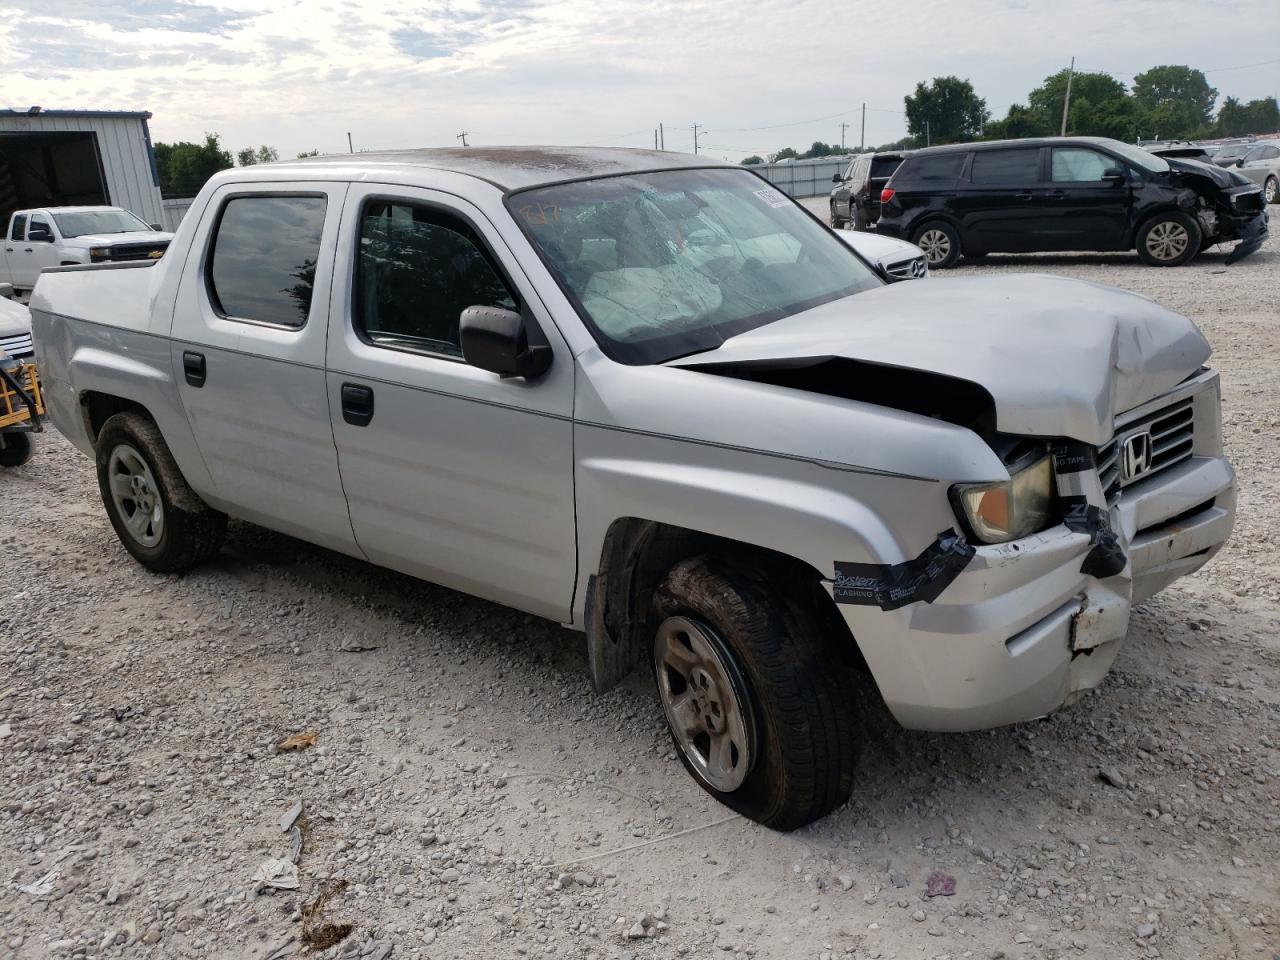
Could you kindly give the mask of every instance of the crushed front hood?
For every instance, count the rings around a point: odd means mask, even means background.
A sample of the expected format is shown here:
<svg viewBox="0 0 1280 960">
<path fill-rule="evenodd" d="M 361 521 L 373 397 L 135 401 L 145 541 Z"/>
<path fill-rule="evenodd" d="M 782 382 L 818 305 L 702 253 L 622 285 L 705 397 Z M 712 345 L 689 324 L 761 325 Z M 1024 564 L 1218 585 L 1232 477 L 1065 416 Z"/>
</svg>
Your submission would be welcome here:
<svg viewBox="0 0 1280 960">
<path fill-rule="evenodd" d="M 698 368 L 793 366 L 839 357 L 888 366 L 928 371 L 979 383 L 996 403 L 996 429 L 1009 434 L 1071 438 L 1097 445 L 1111 438 L 1114 416 L 1164 393 L 1200 368 L 1210 355 L 1209 344 L 1190 320 L 1146 298 L 1093 283 L 1041 275 L 939 279 L 888 286 L 836 301 L 732 337 L 717 349 L 672 361 L 671 365 Z"/>
</svg>

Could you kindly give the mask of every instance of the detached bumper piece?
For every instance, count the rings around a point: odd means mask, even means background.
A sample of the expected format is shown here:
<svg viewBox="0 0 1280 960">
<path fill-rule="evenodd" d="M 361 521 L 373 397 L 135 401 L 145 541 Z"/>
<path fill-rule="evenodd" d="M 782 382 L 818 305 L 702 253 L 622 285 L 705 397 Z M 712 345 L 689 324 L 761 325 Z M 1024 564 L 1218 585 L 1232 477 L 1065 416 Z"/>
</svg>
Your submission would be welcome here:
<svg viewBox="0 0 1280 960">
<path fill-rule="evenodd" d="M 1269 235 L 1268 224 L 1268 215 L 1265 210 L 1245 222 L 1239 231 L 1241 241 L 1227 257 L 1226 264 L 1230 265 L 1240 260 L 1254 252 L 1266 241 Z"/>
</svg>

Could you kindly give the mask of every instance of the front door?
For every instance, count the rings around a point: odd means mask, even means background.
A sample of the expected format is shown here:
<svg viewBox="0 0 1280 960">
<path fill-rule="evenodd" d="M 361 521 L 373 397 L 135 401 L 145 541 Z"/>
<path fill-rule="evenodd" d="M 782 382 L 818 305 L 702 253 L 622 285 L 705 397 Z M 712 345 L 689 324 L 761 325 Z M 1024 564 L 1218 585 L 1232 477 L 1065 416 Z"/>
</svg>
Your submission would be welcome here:
<svg viewBox="0 0 1280 960">
<path fill-rule="evenodd" d="M 1039 249 L 1102 251 L 1128 249 L 1131 202 L 1128 169 L 1117 159 L 1093 149 L 1073 146 L 1052 148 L 1048 183 L 1045 195 L 1045 242 Z"/>
<path fill-rule="evenodd" d="M 961 218 L 963 249 L 967 252 L 1019 252 L 1045 249 L 1038 245 L 1044 212 L 1043 182 L 1041 176 L 1041 150 L 1037 147 L 973 151 L 968 182 L 961 181 L 954 206 Z"/>
<path fill-rule="evenodd" d="M 370 561 L 560 621 L 569 621 L 576 566 L 572 430 L 574 359 L 498 231 L 477 208 L 452 195 L 405 187 L 353 183 L 339 239 L 329 336 L 328 388 L 335 440 L 356 539 Z M 537 322 L 553 349 L 553 366 L 537 380 L 502 379 L 463 361 L 459 339 L 459 313 L 475 304 L 520 310 Z"/>
<path fill-rule="evenodd" d="M 210 239 L 188 253 L 176 302 L 172 336 L 172 370 L 195 438 L 215 488 L 206 498 L 231 514 L 333 549 L 358 555 L 339 476 L 326 395 L 324 368 L 331 268 L 347 184 L 316 182 L 278 188 L 269 183 L 229 185 L 218 190 L 198 215 L 210 227 L 197 233 Z"/>
</svg>

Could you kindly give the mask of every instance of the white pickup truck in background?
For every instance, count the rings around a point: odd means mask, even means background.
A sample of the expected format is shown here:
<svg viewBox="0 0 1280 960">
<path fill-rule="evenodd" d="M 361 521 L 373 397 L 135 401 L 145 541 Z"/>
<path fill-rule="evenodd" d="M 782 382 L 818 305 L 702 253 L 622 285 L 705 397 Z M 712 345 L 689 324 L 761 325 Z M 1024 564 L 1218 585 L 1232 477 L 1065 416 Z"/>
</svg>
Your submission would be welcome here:
<svg viewBox="0 0 1280 960">
<path fill-rule="evenodd" d="M 20 292 L 30 292 L 43 269 L 54 266 L 102 262 L 158 259 L 169 245 L 174 234 L 161 231 L 158 224 L 148 224 L 124 209 L 104 206 L 38 208 L 15 211 L 10 218 L 0 250 L 0 283 L 9 283 Z"/>
</svg>

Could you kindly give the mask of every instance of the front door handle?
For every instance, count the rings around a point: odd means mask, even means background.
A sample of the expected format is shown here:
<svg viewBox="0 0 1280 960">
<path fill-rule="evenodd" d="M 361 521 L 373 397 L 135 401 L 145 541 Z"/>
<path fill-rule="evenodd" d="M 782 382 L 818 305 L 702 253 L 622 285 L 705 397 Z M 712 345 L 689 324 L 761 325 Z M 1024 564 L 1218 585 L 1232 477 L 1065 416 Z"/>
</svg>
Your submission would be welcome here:
<svg viewBox="0 0 1280 960">
<path fill-rule="evenodd" d="M 363 427 L 370 423 L 374 414 L 374 394 L 370 387 L 352 383 L 343 383 L 341 389 L 341 403 L 343 418 L 348 424 Z"/>
<path fill-rule="evenodd" d="M 1065 191 L 1050 191 L 1045 194 L 1045 198 L 1056 200 L 1065 198 L 1066 196 Z"/>
<path fill-rule="evenodd" d="M 1031 191 L 1019 191 L 1014 194 L 1015 199 L 1024 200 L 1028 200 L 1032 199 L 1033 195 Z"/>
<path fill-rule="evenodd" d="M 206 361 L 204 355 L 193 351 L 184 351 L 182 358 L 185 378 L 188 384 L 198 388 L 203 387 L 206 381 Z"/>
<path fill-rule="evenodd" d="M 33 252 L 33 248 L 24 248 L 24 252 Z"/>
</svg>

